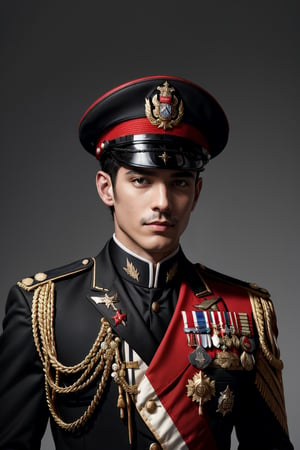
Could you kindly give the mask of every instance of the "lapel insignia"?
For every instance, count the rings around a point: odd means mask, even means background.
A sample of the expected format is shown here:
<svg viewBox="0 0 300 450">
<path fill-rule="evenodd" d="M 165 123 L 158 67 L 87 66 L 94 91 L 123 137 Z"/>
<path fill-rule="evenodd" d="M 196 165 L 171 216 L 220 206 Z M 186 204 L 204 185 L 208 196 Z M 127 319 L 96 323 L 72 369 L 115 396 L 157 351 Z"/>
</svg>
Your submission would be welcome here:
<svg viewBox="0 0 300 450">
<path fill-rule="evenodd" d="M 117 298 L 117 294 L 110 296 L 106 293 L 105 294 L 103 297 L 91 297 L 92 300 L 97 304 L 103 304 L 109 309 L 111 306 L 113 309 L 113 304 L 116 302 L 118 302 Z"/>
<path fill-rule="evenodd" d="M 97 304 L 103 304 L 108 308 L 106 309 L 112 308 L 115 313 L 115 314 L 112 318 L 114 321 L 116 326 L 120 324 L 124 325 L 125 326 L 126 324 L 127 316 L 118 309 L 116 307 L 114 303 L 118 302 L 117 295 L 117 294 L 110 296 L 106 293 L 103 297 L 91 297 L 92 300 Z"/>
<path fill-rule="evenodd" d="M 137 281 L 139 281 L 139 275 L 140 275 L 138 271 L 133 264 L 133 263 L 128 260 L 128 258 L 127 257 L 126 262 L 127 263 L 126 267 L 123 267 L 123 270 L 131 277 Z"/>
<path fill-rule="evenodd" d="M 160 128 L 167 129 L 171 129 L 175 126 L 179 124 L 183 116 L 184 110 L 183 101 L 178 99 L 175 93 L 175 88 L 169 84 L 167 80 L 163 84 L 157 87 L 158 92 L 153 95 L 152 98 L 145 98 L 145 113 L 151 124 Z"/>
<path fill-rule="evenodd" d="M 121 313 L 120 311 L 116 309 L 116 312 L 114 316 L 113 317 L 114 321 L 116 326 L 120 324 L 126 325 L 125 324 L 125 322 L 127 318 L 126 314 Z"/>
<path fill-rule="evenodd" d="M 178 263 L 176 262 L 170 269 L 167 273 L 166 277 L 166 281 L 167 283 L 171 281 L 175 276 L 177 272 L 178 267 Z"/>
</svg>

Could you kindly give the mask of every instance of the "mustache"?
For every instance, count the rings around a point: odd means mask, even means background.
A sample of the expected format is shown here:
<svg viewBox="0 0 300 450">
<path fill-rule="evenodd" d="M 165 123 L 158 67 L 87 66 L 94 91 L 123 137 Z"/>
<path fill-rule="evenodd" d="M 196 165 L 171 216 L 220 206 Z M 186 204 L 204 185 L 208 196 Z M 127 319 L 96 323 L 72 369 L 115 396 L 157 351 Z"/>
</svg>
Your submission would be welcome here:
<svg viewBox="0 0 300 450">
<path fill-rule="evenodd" d="M 161 213 L 157 212 L 159 213 L 154 213 L 146 217 L 143 217 L 140 222 L 142 226 L 143 225 L 148 224 L 157 221 L 165 221 L 172 225 L 173 225 L 177 224 L 178 220 L 173 216 L 170 213 L 166 212 Z"/>
</svg>

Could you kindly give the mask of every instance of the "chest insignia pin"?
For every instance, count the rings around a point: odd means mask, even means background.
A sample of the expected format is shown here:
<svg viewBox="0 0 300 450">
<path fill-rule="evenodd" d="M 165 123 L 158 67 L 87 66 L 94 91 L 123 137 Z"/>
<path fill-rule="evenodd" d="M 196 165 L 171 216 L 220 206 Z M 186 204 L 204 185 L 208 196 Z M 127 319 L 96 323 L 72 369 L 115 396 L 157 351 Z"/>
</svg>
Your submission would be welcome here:
<svg viewBox="0 0 300 450">
<path fill-rule="evenodd" d="M 108 309 L 112 308 L 115 313 L 115 314 L 112 318 L 114 321 L 116 326 L 120 324 L 124 325 L 125 326 L 126 325 L 127 315 L 123 313 L 118 309 L 117 308 L 114 303 L 118 303 L 117 294 L 110 296 L 106 293 L 103 297 L 91 297 L 92 300 L 97 304 L 104 304 Z"/>
</svg>

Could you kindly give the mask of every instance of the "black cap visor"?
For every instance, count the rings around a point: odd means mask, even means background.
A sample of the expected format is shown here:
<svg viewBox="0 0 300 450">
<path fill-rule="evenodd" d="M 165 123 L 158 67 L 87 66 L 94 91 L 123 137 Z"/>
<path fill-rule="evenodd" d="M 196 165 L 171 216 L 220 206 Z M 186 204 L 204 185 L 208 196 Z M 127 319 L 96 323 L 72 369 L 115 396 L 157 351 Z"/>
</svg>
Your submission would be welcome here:
<svg viewBox="0 0 300 450">
<path fill-rule="evenodd" d="M 155 168 L 177 170 L 194 170 L 198 171 L 203 169 L 208 160 L 208 153 L 201 146 L 197 146 L 192 142 L 185 139 L 172 136 L 140 135 L 135 135 L 104 142 L 103 149 L 100 157 L 100 161 L 106 157 L 106 152 L 120 164 L 125 166 L 147 168 Z"/>
</svg>

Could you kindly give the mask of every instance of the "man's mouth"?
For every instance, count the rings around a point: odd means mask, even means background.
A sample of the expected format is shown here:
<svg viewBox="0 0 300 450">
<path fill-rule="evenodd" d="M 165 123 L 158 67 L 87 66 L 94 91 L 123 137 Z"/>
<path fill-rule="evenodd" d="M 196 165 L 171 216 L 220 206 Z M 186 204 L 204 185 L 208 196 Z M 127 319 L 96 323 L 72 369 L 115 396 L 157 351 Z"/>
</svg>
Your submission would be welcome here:
<svg viewBox="0 0 300 450">
<path fill-rule="evenodd" d="M 156 221 L 145 222 L 144 225 L 145 225 L 150 228 L 151 228 L 155 231 L 165 231 L 170 228 L 174 227 L 174 223 L 169 221 L 165 221 L 154 220 Z"/>
</svg>

